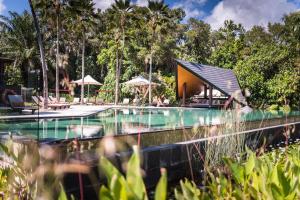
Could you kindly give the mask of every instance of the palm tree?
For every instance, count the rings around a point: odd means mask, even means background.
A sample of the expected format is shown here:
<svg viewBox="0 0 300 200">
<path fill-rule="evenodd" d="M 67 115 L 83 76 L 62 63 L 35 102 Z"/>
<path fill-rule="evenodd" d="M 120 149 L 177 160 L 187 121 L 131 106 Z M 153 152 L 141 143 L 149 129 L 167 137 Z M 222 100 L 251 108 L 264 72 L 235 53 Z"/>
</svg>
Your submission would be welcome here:
<svg viewBox="0 0 300 200">
<path fill-rule="evenodd" d="M 115 2 L 112 6 L 112 10 L 115 17 L 117 30 L 116 28 L 115 31 L 115 40 L 117 44 L 116 55 L 116 75 L 115 96 L 115 104 L 118 104 L 119 98 L 119 85 L 121 70 L 123 62 L 124 53 L 125 45 L 125 38 L 126 40 L 125 33 L 126 23 L 128 15 L 131 11 L 132 10 L 132 6 L 130 5 L 131 1 L 132 0 L 115 0 Z M 120 42 L 119 27 L 121 30 L 122 37 L 121 52 L 122 50 L 120 61 L 119 58 L 119 40 Z"/>
<path fill-rule="evenodd" d="M 44 109 L 47 109 L 48 107 L 48 80 L 47 73 L 48 69 L 46 63 L 44 51 L 41 34 L 37 17 L 35 13 L 34 6 L 33 8 L 32 0 L 28 0 L 33 18 L 34 25 L 37 33 L 37 39 L 40 52 L 40 57 L 42 65 L 43 83 L 43 96 L 45 100 L 44 99 L 43 105 Z"/>
<path fill-rule="evenodd" d="M 56 30 L 56 47 L 55 76 L 55 95 L 57 100 L 59 100 L 59 62 L 60 54 L 59 50 L 60 36 L 61 32 L 60 29 L 62 22 L 63 18 L 61 17 L 63 9 L 65 4 L 65 0 L 37 0 L 36 3 L 36 7 L 40 8 L 42 15 L 44 19 L 50 26 L 51 30 Z M 50 23 L 48 22 L 51 21 Z"/>
<path fill-rule="evenodd" d="M 152 91 L 151 87 L 152 79 L 152 73 L 153 57 L 154 51 L 153 47 L 157 37 L 158 29 L 158 28 L 166 22 L 167 17 L 168 13 L 167 12 L 168 7 L 169 6 L 165 5 L 164 0 L 148 0 L 148 13 L 149 11 L 148 19 L 148 23 L 150 28 L 151 38 L 150 56 L 150 60 L 149 62 L 150 66 L 149 73 L 149 103 L 151 103 L 152 99 Z"/>
<path fill-rule="evenodd" d="M 1 46 L 0 50 L 2 55 L 6 57 L 14 60 L 14 67 L 20 68 L 23 84 L 27 86 L 28 80 L 28 67 L 32 69 L 36 66 L 34 65 L 40 61 L 37 56 L 37 49 L 35 29 L 33 23 L 33 19 L 31 15 L 25 10 L 24 13 L 20 15 L 15 12 L 9 12 L 9 17 L 4 16 L 0 16 L 0 46 Z"/>
<path fill-rule="evenodd" d="M 81 76 L 82 80 L 81 93 L 81 104 L 84 104 L 84 88 L 85 66 L 85 54 L 86 42 L 88 38 L 91 34 L 97 25 L 95 20 L 97 16 L 94 12 L 93 3 L 91 0 L 84 0 L 86 1 L 78 0 L 69 0 L 67 10 L 69 16 L 71 20 L 70 23 L 70 27 L 75 34 L 77 38 L 83 42 L 81 42 L 82 56 L 82 63 Z"/>
</svg>

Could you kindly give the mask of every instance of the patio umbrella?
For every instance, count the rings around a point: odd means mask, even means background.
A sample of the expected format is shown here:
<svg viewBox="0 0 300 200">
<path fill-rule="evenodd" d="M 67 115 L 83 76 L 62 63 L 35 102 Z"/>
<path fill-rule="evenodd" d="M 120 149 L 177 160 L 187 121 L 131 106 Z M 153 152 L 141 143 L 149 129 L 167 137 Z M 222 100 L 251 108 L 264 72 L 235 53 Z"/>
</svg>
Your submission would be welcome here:
<svg viewBox="0 0 300 200">
<path fill-rule="evenodd" d="M 138 76 L 129 81 L 122 83 L 129 86 L 138 87 L 149 87 L 150 82 L 147 79 L 140 75 L 141 76 Z M 151 85 L 158 85 L 157 83 L 153 83 L 152 81 Z"/>
<path fill-rule="evenodd" d="M 149 84 L 149 80 L 146 79 L 142 76 L 138 76 L 129 81 L 123 83 L 123 84 L 131 86 L 148 86 Z M 155 86 L 155 83 L 151 83 L 154 84 Z"/>
<path fill-rule="evenodd" d="M 84 85 L 88 85 L 88 100 L 89 98 L 89 86 L 92 85 L 103 85 L 94 79 L 89 75 L 88 74 L 85 78 L 84 76 Z M 70 82 L 74 84 L 82 85 L 82 79 L 80 79 L 78 80 Z"/>
</svg>

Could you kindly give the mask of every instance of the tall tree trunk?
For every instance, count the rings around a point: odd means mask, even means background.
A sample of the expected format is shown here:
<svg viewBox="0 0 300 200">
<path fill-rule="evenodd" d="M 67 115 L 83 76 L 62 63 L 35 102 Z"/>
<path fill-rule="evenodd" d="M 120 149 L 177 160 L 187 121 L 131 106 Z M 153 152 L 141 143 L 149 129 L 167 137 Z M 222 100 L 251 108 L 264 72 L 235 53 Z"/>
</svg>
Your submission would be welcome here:
<svg viewBox="0 0 300 200">
<path fill-rule="evenodd" d="M 48 107 L 48 82 L 47 71 L 48 71 L 45 59 L 44 48 L 43 49 L 42 39 L 41 35 L 38 21 L 33 7 L 32 0 L 28 0 L 32 14 L 34 22 L 34 25 L 37 32 L 37 37 L 40 54 L 40 57 L 42 65 L 43 83 L 43 94 L 44 100 L 43 105 L 44 109 L 47 109 Z"/>
<path fill-rule="evenodd" d="M 119 100 L 119 81 L 120 77 L 119 68 L 119 53 L 118 46 L 117 44 L 116 57 L 116 77 L 115 92 L 115 105 L 117 105 Z"/>
<path fill-rule="evenodd" d="M 56 81 L 55 86 L 56 98 L 58 102 L 60 97 L 59 94 L 59 17 L 57 14 L 56 19 L 57 33 L 56 50 Z"/>
<path fill-rule="evenodd" d="M 150 67 L 149 72 L 149 104 L 151 104 L 152 100 L 152 69 L 153 65 L 152 67 L 153 63 L 153 47 L 155 39 L 155 34 L 156 26 L 153 26 L 152 29 L 152 44 L 150 48 L 150 65 L 149 69 Z"/>
<path fill-rule="evenodd" d="M 84 85 L 85 69 L 85 34 L 83 34 L 82 49 L 82 78 L 81 93 L 81 105 L 85 104 L 84 103 Z"/>
<path fill-rule="evenodd" d="M 150 61 L 149 74 L 149 104 L 153 103 L 152 102 L 152 64 L 153 60 L 152 62 L 153 58 L 152 49 L 151 47 L 150 57 Z"/>
<path fill-rule="evenodd" d="M 116 92 L 118 89 L 117 95 L 115 101 L 116 106 L 119 100 L 119 92 L 120 90 L 119 85 L 121 73 L 122 66 L 123 64 L 124 55 L 125 43 L 125 29 L 123 25 L 122 27 L 122 50 L 121 52 L 120 59 L 117 64 L 118 65 L 117 69 L 118 69 L 116 76 L 117 76 L 116 87 Z M 117 51 L 117 57 L 118 55 L 118 49 Z"/>
</svg>

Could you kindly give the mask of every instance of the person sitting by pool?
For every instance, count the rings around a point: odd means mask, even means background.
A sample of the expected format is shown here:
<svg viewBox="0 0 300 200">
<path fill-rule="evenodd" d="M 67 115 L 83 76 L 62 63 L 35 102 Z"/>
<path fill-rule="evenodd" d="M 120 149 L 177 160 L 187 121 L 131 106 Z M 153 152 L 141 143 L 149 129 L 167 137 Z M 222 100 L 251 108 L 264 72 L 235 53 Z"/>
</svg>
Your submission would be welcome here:
<svg viewBox="0 0 300 200">
<path fill-rule="evenodd" d="M 158 103 L 157 96 L 154 96 L 152 101 L 150 105 L 153 106 L 157 106 Z"/>
<path fill-rule="evenodd" d="M 162 97 L 157 97 L 157 105 L 155 106 L 159 107 L 164 105 L 163 104 L 164 96 L 160 96 Z"/>
</svg>

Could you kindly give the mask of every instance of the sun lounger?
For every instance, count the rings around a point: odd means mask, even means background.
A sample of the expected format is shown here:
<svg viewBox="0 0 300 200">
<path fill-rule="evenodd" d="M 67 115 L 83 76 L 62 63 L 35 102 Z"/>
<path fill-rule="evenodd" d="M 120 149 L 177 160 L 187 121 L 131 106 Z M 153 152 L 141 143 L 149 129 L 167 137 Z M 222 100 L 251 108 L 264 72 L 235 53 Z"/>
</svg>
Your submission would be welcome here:
<svg viewBox="0 0 300 200">
<path fill-rule="evenodd" d="M 43 107 L 43 101 L 36 96 L 32 96 L 33 101 L 37 104 L 35 105 L 37 105 L 41 107 Z M 51 109 L 55 110 L 64 108 L 65 107 L 59 104 L 48 104 L 48 107 Z"/>
<path fill-rule="evenodd" d="M 65 97 L 61 97 L 59 100 L 59 103 L 66 103 L 66 98 Z"/>
<path fill-rule="evenodd" d="M 129 98 L 124 98 L 122 104 L 123 105 L 129 105 L 130 101 Z"/>
<path fill-rule="evenodd" d="M 133 99 L 133 105 L 136 106 L 140 105 L 140 99 L 135 99 L 137 98 Z"/>
<path fill-rule="evenodd" d="M 65 109 L 66 108 L 70 108 L 70 104 L 66 103 L 61 103 L 56 101 L 52 101 L 50 97 L 48 97 L 48 106 L 51 105 L 61 106 L 60 107 L 60 108 Z M 44 99 L 42 96 L 39 96 L 39 98 L 43 103 Z M 56 98 L 52 98 L 55 100 L 56 100 Z"/>
<path fill-rule="evenodd" d="M 72 103 L 70 104 L 75 105 L 81 104 L 80 103 L 80 98 L 76 97 L 75 96 Z"/>
<path fill-rule="evenodd" d="M 103 99 L 99 98 L 100 99 L 96 98 L 96 105 L 104 105 L 105 104 Z"/>
<path fill-rule="evenodd" d="M 84 104 L 89 105 L 94 105 L 95 103 L 96 102 L 91 102 L 90 99 L 86 98 L 84 98 Z"/>
<path fill-rule="evenodd" d="M 51 103 L 57 103 L 62 104 L 66 104 L 66 98 L 64 97 L 60 97 L 59 101 L 57 101 L 57 99 L 55 97 L 49 96 L 49 99 Z"/>
<path fill-rule="evenodd" d="M 8 100 L 12 109 L 12 110 L 17 111 L 20 113 L 22 113 L 23 110 L 30 110 L 34 115 L 34 113 L 37 109 L 38 108 L 27 106 L 26 107 L 23 99 L 21 95 L 8 95 Z"/>
<path fill-rule="evenodd" d="M 170 100 L 169 99 L 165 99 L 163 102 L 163 106 L 169 106 L 170 104 Z"/>
<path fill-rule="evenodd" d="M 158 103 L 157 99 L 154 99 L 150 105 L 153 106 L 157 106 L 158 104 Z"/>
</svg>

